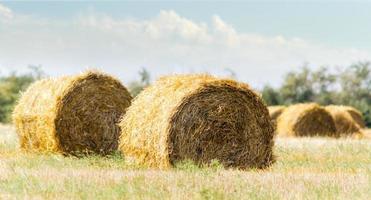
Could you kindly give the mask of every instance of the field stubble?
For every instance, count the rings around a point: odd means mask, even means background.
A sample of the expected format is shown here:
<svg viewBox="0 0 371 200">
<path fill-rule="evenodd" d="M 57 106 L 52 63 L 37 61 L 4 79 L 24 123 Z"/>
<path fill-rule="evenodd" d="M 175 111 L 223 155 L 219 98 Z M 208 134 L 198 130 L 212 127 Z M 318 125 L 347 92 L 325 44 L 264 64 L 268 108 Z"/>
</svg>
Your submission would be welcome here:
<svg viewBox="0 0 371 200">
<path fill-rule="evenodd" d="M 8 126 L 0 126 L 0 199 L 26 198 L 31 199 L 128 199 L 371 199 L 371 140 L 312 138 L 276 138 L 275 153 L 278 161 L 270 168 L 266 170 L 257 170 L 243 171 L 224 169 L 216 162 L 208 167 L 200 168 L 189 162 L 183 162 L 171 170 L 153 170 L 127 164 L 121 155 L 117 154 L 107 157 L 91 156 L 80 159 L 51 154 L 39 154 L 26 153 L 18 150 L 17 138 L 12 127 Z"/>
</svg>

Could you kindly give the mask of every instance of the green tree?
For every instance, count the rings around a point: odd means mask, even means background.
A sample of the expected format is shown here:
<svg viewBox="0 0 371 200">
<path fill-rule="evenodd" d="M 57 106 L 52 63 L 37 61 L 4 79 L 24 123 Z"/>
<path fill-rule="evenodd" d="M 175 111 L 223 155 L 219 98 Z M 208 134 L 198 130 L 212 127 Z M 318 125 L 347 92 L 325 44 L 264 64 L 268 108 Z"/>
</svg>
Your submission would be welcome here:
<svg viewBox="0 0 371 200">
<path fill-rule="evenodd" d="M 39 67 L 30 66 L 31 72 L 29 73 L 19 75 L 14 72 L 7 76 L 0 77 L 0 122 L 7 123 L 11 121 L 11 114 L 14 107 L 16 103 L 20 96 L 20 92 L 24 91 L 31 83 L 40 78 L 44 75 Z"/>
<path fill-rule="evenodd" d="M 285 76 L 283 84 L 279 91 L 281 92 L 279 92 L 282 96 L 283 102 L 286 104 L 300 103 L 304 102 L 313 101 L 314 97 L 314 91 L 312 85 L 311 76 L 311 72 L 307 66 L 305 66 L 298 72 L 291 72 L 289 73 Z"/>
<path fill-rule="evenodd" d="M 371 127 L 371 64 L 368 62 L 360 62 L 354 64 L 339 71 L 331 72 L 326 67 L 322 67 L 317 70 L 312 71 L 306 66 L 302 67 L 299 71 L 289 72 L 285 77 L 282 85 L 277 89 L 266 86 L 262 91 L 263 98 L 268 105 L 285 104 L 290 104 L 306 102 L 316 102 L 322 105 L 336 104 L 353 106 L 362 112 L 367 125 Z"/>
<path fill-rule="evenodd" d="M 327 105 L 336 103 L 336 94 L 335 87 L 337 79 L 335 74 L 333 74 L 325 67 L 321 67 L 321 68 L 315 71 L 311 72 L 311 79 L 312 89 L 314 93 L 313 101 L 318 103 L 321 104 Z"/>
<path fill-rule="evenodd" d="M 342 89 L 339 91 L 338 98 L 339 103 L 342 104 L 354 106 L 362 112 L 365 119 L 367 125 L 371 127 L 371 66 L 369 62 L 361 62 L 352 65 L 341 72 L 339 76 L 339 83 Z"/>
<path fill-rule="evenodd" d="M 264 87 L 262 91 L 262 97 L 266 104 L 269 105 L 279 105 L 283 104 L 283 101 L 281 96 L 279 92 L 270 86 L 268 85 Z"/>
</svg>

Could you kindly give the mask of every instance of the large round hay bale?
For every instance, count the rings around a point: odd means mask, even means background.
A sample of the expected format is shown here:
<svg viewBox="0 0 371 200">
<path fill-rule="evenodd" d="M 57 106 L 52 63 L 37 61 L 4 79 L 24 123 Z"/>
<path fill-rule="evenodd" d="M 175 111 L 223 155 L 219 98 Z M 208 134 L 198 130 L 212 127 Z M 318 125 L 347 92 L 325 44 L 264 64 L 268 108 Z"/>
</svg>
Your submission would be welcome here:
<svg viewBox="0 0 371 200">
<path fill-rule="evenodd" d="M 206 164 L 215 159 L 226 167 L 247 168 L 263 168 L 269 166 L 273 161 L 272 149 L 273 143 L 273 128 L 269 116 L 268 111 L 261 98 L 245 84 L 230 80 L 218 79 L 208 75 L 177 75 L 162 78 L 139 94 L 120 123 L 122 134 L 120 140 L 120 148 L 126 158 L 135 162 L 149 167 L 162 168 L 167 168 L 183 160 L 191 160 L 197 164 Z"/>
<path fill-rule="evenodd" d="M 30 150 L 58 152 L 65 154 L 98 153 L 103 155 L 111 152 L 117 149 L 120 131 L 117 124 L 121 116 L 125 113 L 126 109 L 130 104 L 132 98 L 127 90 L 119 81 L 108 75 L 97 72 L 90 71 L 80 75 L 46 79 L 35 82 L 22 96 L 13 113 L 13 120 L 20 139 L 20 144 L 23 149 Z"/>
<path fill-rule="evenodd" d="M 280 116 L 277 120 L 277 131 L 280 136 L 321 136 L 338 137 L 339 135 L 336 130 L 335 123 L 330 113 L 323 108 L 317 104 L 313 103 L 306 104 L 298 104 L 289 106 Z"/>
<path fill-rule="evenodd" d="M 285 110 L 286 106 L 268 106 L 268 109 L 271 120 L 275 122 L 280 115 L 281 115 L 284 110 Z"/>
<path fill-rule="evenodd" d="M 354 119 L 350 112 L 348 112 L 349 108 L 344 106 L 343 106 L 329 105 L 331 106 L 326 106 L 325 108 L 332 116 L 335 122 L 335 125 L 338 132 L 342 135 L 350 135 L 356 133 L 360 133 L 361 129 L 361 128 L 358 124 Z"/>
</svg>

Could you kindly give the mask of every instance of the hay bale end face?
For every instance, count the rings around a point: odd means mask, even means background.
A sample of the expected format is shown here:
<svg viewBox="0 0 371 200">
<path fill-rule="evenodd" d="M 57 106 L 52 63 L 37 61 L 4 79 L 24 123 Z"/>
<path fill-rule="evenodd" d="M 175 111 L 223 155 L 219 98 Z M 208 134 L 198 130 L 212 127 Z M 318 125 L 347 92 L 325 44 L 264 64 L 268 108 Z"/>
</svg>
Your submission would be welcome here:
<svg viewBox="0 0 371 200">
<path fill-rule="evenodd" d="M 119 147 L 127 159 L 133 160 L 137 163 L 156 168 L 167 168 L 183 160 L 191 160 L 198 164 L 209 164 L 214 158 L 226 167 L 234 167 L 243 169 L 252 167 L 257 168 L 263 168 L 269 166 L 274 160 L 272 152 L 274 130 L 270 121 L 268 111 L 261 98 L 246 85 L 232 80 L 223 80 L 207 75 L 176 75 L 162 78 L 139 94 L 130 107 L 120 123 L 122 131 Z"/>
<path fill-rule="evenodd" d="M 313 103 L 309 103 L 307 104 L 298 104 L 290 106 L 283 112 L 277 120 L 277 129 L 278 135 L 283 136 L 317 136 L 340 137 L 336 130 L 335 123 L 330 113 L 323 108 L 317 104 Z"/>
<path fill-rule="evenodd" d="M 361 132 L 361 127 L 357 121 L 358 120 L 353 117 L 354 114 L 358 116 L 357 110 L 353 108 L 345 106 L 341 106 L 331 105 L 330 106 L 326 106 L 325 108 L 332 116 L 335 122 L 336 128 L 338 132 L 342 135 L 350 135 Z M 362 119 L 362 117 L 360 114 L 360 119 Z"/>
<path fill-rule="evenodd" d="M 45 79 L 37 82 L 30 86 L 20 99 L 13 113 L 13 120 L 20 139 L 20 144 L 23 149 L 29 150 L 59 152 L 64 154 L 91 153 L 107 154 L 117 149 L 120 130 L 117 124 L 121 115 L 125 113 L 126 109 L 130 104 L 132 98 L 126 88 L 117 80 L 107 75 L 97 72 L 90 71 L 77 76 L 71 76 L 54 79 Z"/>
</svg>

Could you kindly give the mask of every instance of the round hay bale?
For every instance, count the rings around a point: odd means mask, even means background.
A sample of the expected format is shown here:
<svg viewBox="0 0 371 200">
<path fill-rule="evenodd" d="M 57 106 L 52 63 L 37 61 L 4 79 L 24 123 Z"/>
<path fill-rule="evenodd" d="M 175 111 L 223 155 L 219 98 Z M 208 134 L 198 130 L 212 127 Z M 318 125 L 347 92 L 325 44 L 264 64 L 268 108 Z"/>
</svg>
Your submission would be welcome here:
<svg viewBox="0 0 371 200">
<path fill-rule="evenodd" d="M 363 138 L 367 139 L 371 139 L 371 129 L 363 129 L 362 128 Z"/>
<path fill-rule="evenodd" d="M 125 113 L 126 109 L 130 104 L 132 98 L 127 90 L 119 81 L 108 75 L 97 72 L 90 71 L 80 75 L 74 76 L 68 76 L 55 79 L 51 78 L 38 81 L 31 85 L 25 93 L 23 94 L 14 110 L 13 119 L 20 141 L 21 148 L 28 150 L 59 152 L 65 154 L 97 153 L 102 155 L 107 154 L 117 149 L 120 131 L 117 124 L 121 116 Z"/>
<path fill-rule="evenodd" d="M 358 124 L 354 119 L 350 112 L 347 111 L 350 109 L 344 106 L 329 105 L 331 106 L 326 106 L 325 108 L 332 116 L 334 120 L 337 131 L 342 135 L 349 135 L 361 132 L 361 128 Z"/>
<path fill-rule="evenodd" d="M 275 122 L 280 115 L 281 115 L 284 110 L 285 110 L 286 106 L 268 106 L 268 109 L 270 117 L 273 122 Z"/>
<path fill-rule="evenodd" d="M 242 169 L 249 168 L 263 168 L 269 166 L 274 160 L 272 152 L 274 130 L 270 121 L 268 111 L 261 98 L 245 84 L 230 80 L 218 79 L 208 75 L 175 75 L 161 78 L 137 96 L 120 123 L 122 131 L 119 147 L 127 159 L 132 160 L 138 164 L 156 168 L 167 168 L 183 160 L 190 160 L 198 164 L 209 164 L 214 158 L 226 167 L 234 167 Z"/>
<path fill-rule="evenodd" d="M 353 107 L 349 106 L 340 106 L 344 109 L 352 116 L 353 120 L 357 123 L 360 128 L 366 128 L 365 122 L 363 118 L 363 114 L 360 111 Z"/>
<path fill-rule="evenodd" d="M 317 104 L 313 103 L 306 104 L 298 104 L 289 106 L 280 116 L 277 120 L 277 131 L 280 136 L 319 136 L 340 137 L 336 130 L 335 123 L 330 113 L 323 108 Z"/>
</svg>

